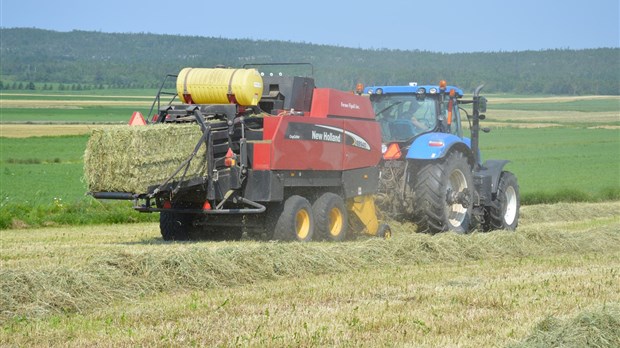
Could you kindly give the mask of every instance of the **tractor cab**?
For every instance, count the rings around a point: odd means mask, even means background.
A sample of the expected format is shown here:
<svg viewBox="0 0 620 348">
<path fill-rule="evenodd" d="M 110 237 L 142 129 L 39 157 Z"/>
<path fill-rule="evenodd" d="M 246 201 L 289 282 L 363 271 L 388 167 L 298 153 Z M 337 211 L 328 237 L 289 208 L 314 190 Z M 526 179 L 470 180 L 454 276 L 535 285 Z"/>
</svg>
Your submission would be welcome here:
<svg viewBox="0 0 620 348">
<path fill-rule="evenodd" d="M 422 134 L 435 132 L 440 133 L 450 133 L 461 138 L 463 134 L 457 100 L 463 96 L 463 92 L 456 87 L 447 86 L 443 80 L 439 85 L 419 85 L 412 83 L 406 86 L 375 86 L 365 88 L 364 93 L 370 97 L 377 119 L 381 126 L 383 142 L 387 144 L 394 143 L 410 143 L 413 139 Z"/>
</svg>

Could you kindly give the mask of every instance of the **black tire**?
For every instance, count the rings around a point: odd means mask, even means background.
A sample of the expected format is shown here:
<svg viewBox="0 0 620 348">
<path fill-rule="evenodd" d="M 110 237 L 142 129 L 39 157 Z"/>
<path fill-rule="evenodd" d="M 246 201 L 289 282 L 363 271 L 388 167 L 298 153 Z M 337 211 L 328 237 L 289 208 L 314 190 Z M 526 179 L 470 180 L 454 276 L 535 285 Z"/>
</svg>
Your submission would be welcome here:
<svg viewBox="0 0 620 348">
<path fill-rule="evenodd" d="M 293 195 L 284 202 L 283 210 L 279 217 L 275 226 L 273 238 L 277 240 L 288 241 L 297 241 L 306 242 L 312 239 L 314 232 L 314 220 L 312 212 L 312 208 L 308 200 L 303 197 L 297 195 Z"/>
<path fill-rule="evenodd" d="M 418 226 L 418 232 L 429 233 L 435 233 L 447 231 L 452 231 L 458 233 L 466 233 L 470 231 L 471 216 L 473 203 L 473 188 L 472 169 L 463 153 L 457 151 L 449 154 L 442 161 L 435 161 L 424 166 L 414 175 L 412 188 L 413 192 L 413 222 Z"/>
<path fill-rule="evenodd" d="M 189 239 L 193 228 L 192 224 L 193 220 L 193 214 L 186 214 L 171 212 L 160 212 L 160 229 L 162 237 L 166 241 L 185 241 Z"/>
<path fill-rule="evenodd" d="M 212 241 L 237 240 L 241 240 L 243 233 L 243 228 L 239 226 L 225 227 L 227 226 L 205 226 L 199 230 L 195 231 L 190 235 L 190 239 L 195 239 L 199 240 Z"/>
<path fill-rule="evenodd" d="M 385 223 L 381 223 L 383 224 L 380 224 L 377 233 L 377 237 L 384 239 L 391 239 L 392 237 L 392 233 L 391 229 L 389 225 Z"/>
<path fill-rule="evenodd" d="M 315 235 L 320 239 L 335 241 L 341 241 L 345 239 L 347 235 L 348 225 L 348 216 L 344 200 L 339 196 L 333 193 L 328 192 L 319 197 L 312 206 L 315 224 Z"/>
<path fill-rule="evenodd" d="M 505 171 L 501 173 L 498 185 L 498 191 L 492 205 L 487 208 L 487 219 L 484 230 L 509 230 L 513 231 L 517 228 L 518 224 L 520 204 L 519 188 L 516 176 L 512 172 Z"/>
</svg>

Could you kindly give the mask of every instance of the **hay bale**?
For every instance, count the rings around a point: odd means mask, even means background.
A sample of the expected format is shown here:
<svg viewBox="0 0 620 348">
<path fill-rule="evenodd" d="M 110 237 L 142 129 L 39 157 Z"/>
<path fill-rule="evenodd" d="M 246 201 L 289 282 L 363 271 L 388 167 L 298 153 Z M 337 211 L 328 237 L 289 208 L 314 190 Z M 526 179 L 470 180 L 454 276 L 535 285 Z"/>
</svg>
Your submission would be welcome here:
<svg viewBox="0 0 620 348">
<path fill-rule="evenodd" d="M 188 157 L 192 153 L 202 134 L 199 126 L 194 123 L 184 125 L 163 125 L 111 127 L 94 129 L 87 144 L 84 156 L 84 167 L 85 179 L 90 192 L 120 192 L 147 193 L 149 187 L 162 184 Z M 206 146 L 203 145 L 192 161 L 184 180 L 206 176 Z M 173 179 L 180 180 L 183 170 Z"/>
</svg>

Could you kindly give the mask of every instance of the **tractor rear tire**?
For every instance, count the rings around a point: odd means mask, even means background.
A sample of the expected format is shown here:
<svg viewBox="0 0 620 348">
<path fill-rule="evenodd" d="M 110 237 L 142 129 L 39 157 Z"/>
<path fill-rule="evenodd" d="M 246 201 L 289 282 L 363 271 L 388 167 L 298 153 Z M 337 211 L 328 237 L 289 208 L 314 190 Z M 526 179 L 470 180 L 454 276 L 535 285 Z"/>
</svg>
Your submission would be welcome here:
<svg viewBox="0 0 620 348">
<path fill-rule="evenodd" d="M 284 202 L 284 206 L 275 226 L 274 233 L 274 239 L 285 241 L 295 241 L 306 242 L 312 240 L 314 232 L 314 220 L 312 212 L 312 207 L 307 199 L 297 195 L 292 195 Z"/>
<path fill-rule="evenodd" d="M 510 172 L 505 171 L 501 173 L 498 185 L 498 191 L 492 205 L 487 208 L 487 221 L 484 229 L 487 231 L 494 230 L 508 230 L 513 231 L 517 228 L 518 224 L 520 204 L 519 188 L 516 176 Z"/>
<path fill-rule="evenodd" d="M 319 197 L 312 206 L 315 223 L 315 234 L 319 239 L 339 242 L 344 240 L 346 238 L 348 226 L 348 216 L 344 200 L 340 196 L 330 192 L 328 192 Z"/>
<path fill-rule="evenodd" d="M 470 227 L 473 203 L 473 188 L 472 169 L 463 153 L 456 151 L 446 156 L 443 160 L 430 163 L 422 167 L 414 176 L 412 188 L 413 192 L 413 221 L 417 226 L 418 232 L 429 233 L 435 233 L 447 231 L 452 231 L 458 233 L 466 233 L 470 231 Z"/>
<path fill-rule="evenodd" d="M 189 239 L 193 228 L 192 224 L 193 220 L 193 214 L 187 214 L 171 212 L 160 212 L 160 230 L 164 241 L 185 241 Z"/>
</svg>

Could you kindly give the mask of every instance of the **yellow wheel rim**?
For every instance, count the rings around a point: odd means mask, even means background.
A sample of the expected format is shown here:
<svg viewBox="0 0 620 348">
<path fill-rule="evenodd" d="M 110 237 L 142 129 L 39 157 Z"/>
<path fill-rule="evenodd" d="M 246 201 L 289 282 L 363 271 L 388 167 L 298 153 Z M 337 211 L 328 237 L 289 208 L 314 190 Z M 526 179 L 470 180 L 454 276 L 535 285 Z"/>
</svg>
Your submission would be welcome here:
<svg viewBox="0 0 620 348">
<path fill-rule="evenodd" d="M 310 230 L 310 216 L 307 210 L 302 209 L 297 212 L 296 217 L 296 233 L 297 237 L 301 240 L 305 239 L 308 235 Z"/>
<path fill-rule="evenodd" d="M 343 216 L 341 210 L 336 207 L 335 207 L 330 210 L 329 215 L 329 232 L 333 237 L 337 236 L 341 233 L 343 225 Z"/>
</svg>

